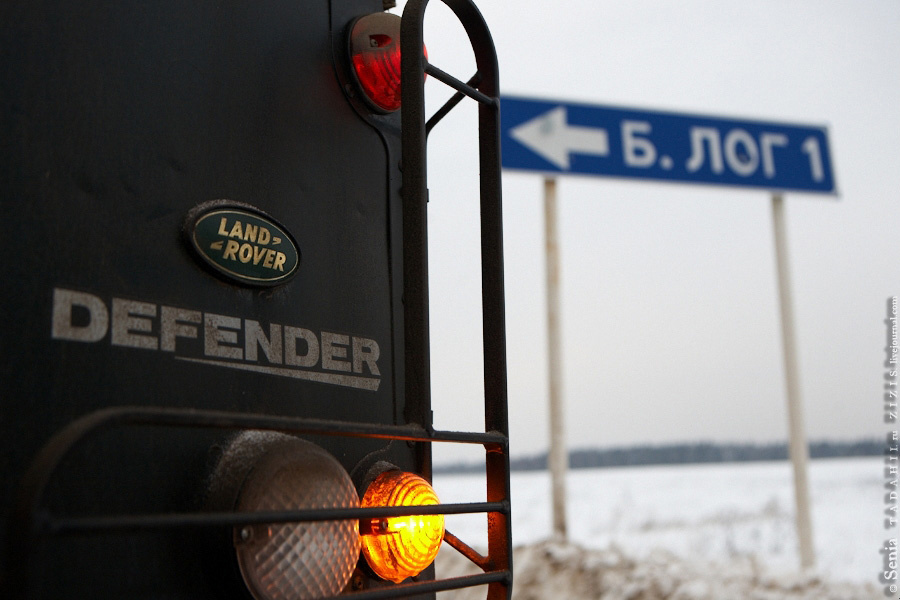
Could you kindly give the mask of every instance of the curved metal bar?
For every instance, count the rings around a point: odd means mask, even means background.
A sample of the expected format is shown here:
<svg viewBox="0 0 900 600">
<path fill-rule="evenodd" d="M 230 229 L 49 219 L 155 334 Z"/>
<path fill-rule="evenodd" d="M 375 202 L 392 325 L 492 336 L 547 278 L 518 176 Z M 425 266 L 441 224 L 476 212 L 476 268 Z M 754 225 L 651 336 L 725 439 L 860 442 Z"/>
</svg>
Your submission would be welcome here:
<svg viewBox="0 0 900 600">
<path fill-rule="evenodd" d="M 424 100 L 424 77 L 426 69 L 423 28 L 424 14 L 428 0 L 409 0 L 403 12 L 401 35 L 402 102 L 401 107 L 402 155 L 404 309 L 406 396 L 422 399 L 424 407 L 430 407 L 430 370 L 428 300 L 426 118 Z M 480 187 L 485 418 L 486 430 L 508 435 L 508 422 L 501 186 L 499 101 L 490 103 L 480 102 L 478 113 Z M 499 74 L 496 51 L 488 28 L 481 14 L 471 0 L 443 0 L 463 25 L 475 54 L 477 71 L 481 77 L 476 89 L 483 95 L 496 100 L 499 96 Z M 500 568 L 512 571 L 511 534 L 508 515 L 489 514 L 489 559 Z M 509 502 L 509 457 L 506 451 L 487 451 L 488 502 Z M 511 598 L 511 581 L 489 585 L 488 600 Z M 431 419 L 430 409 L 427 414 L 407 415 L 410 421 L 429 427 Z"/>
<path fill-rule="evenodd" d="M 16 505 L 17 523 L 25 523 L 39 510 L 43 492 L 62 459 L 81 441 L 104 430 L 125 425 L 200 428 L 276 430 L 290 433 L 391 439 L 422 442 L 439 442 L 474 443 L 492 446 L 506 443 L 505 437 L 494 433 L 462 433 L 433 431 L 429 433 L 416 426 L 399 426 L 284 417 L 216 411 L 137 407 L 112 407 L 87 414 L 71 422 L 50 439 L 32 461 L 20 487 Z"/>
</svg>

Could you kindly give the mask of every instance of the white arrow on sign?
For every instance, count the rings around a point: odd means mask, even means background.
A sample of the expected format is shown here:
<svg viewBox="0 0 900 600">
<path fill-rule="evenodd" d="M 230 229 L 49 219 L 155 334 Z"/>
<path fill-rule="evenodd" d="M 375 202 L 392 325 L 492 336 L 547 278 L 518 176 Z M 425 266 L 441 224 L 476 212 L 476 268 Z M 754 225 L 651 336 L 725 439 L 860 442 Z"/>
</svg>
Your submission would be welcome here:
<svg viewBox="0 0 900 600">
<path fill-rule="evenodd" d="M 560 106 L 508 130 L 510 136 L 537 154 L 564 170 L 568 170 L 570 165 L 569 154 L 575 153 L 605 156 L 609 154 L 609 144 L 606 129 L 567 125 L 566 107 Z"/>
</svg>

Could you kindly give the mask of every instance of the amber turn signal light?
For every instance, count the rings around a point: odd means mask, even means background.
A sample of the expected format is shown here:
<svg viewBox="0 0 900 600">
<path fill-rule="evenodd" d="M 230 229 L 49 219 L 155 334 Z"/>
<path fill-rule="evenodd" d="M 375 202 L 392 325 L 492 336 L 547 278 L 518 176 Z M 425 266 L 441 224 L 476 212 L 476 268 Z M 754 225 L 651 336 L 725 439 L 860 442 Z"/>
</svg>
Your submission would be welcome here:
<svg viewBox="0 0 900 600">
<path fill-rule="evenodd" d="M 435 514 L 366 519 L 361 521 L 360 528 L 363 553 L 370 567 L 379 577 L 398 583 L 421 572 L 431 564 L 437 554 L 444 536 L 444 515 Z M 367 488 L 360 505 L 366 507 L 425 506 L 439 504 L 439 500 L 432 486 L 423 478 L 412 473 L 391 470 L 381 473 Z"/>
</svg>

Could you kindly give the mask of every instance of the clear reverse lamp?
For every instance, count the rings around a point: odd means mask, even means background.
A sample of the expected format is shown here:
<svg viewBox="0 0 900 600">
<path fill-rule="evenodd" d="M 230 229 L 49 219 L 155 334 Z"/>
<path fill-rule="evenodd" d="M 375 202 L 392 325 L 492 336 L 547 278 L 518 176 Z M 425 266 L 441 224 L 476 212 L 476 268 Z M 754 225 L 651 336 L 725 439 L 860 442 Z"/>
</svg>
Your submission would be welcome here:
<svg viewBox="0 0 900 600">
<path fill-rule="evenodd" d="M 247 525 L 234 527 L 234 545 L 241 574 L 255 600 L 291 600 L 317 598 L 339 594 L 345 587 L 357 563 L 360 547 L 357 519 L 298 523 Z M 275 433 L 245 432 L 226 452 L 223 462 L 232 454 L 236 472 L 249 470 L 240 487 L 235 508 L 239 511 L 275 511 L 296 509 L 351 508 L 359 506 L 357 493 L 347 473 L 337 460 L 319 446 L 290 436 Z"/>
</svg>

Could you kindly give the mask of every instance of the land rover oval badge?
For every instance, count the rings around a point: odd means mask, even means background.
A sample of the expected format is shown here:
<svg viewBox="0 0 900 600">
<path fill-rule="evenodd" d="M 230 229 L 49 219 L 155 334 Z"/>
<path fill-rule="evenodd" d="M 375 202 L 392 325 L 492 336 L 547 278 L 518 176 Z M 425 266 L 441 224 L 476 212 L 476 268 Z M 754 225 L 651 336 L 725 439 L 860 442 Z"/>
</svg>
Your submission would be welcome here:
<svg viewBox="0 0 900 600">
<path fill-rule="evenodd" d="M 199 205 L 189 213 L 184 230 L 189 243 L 205 264 L 212 268 L 217 274 L 233 282 L 254 286 L 275 286 L 286 282 L 295 275 L 299 265 L 300 255 L 295 239 L 284 228 L 263 212 L 251 206 L 225 200 L 218 200 Z"/>
</svg>

